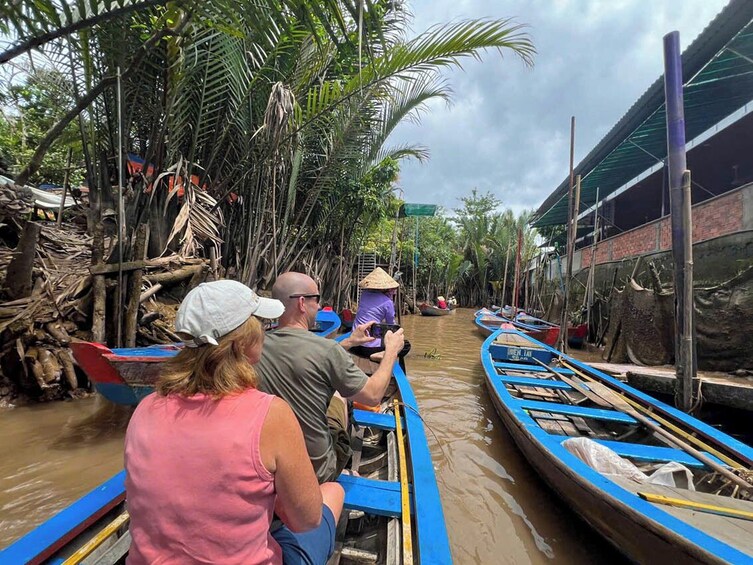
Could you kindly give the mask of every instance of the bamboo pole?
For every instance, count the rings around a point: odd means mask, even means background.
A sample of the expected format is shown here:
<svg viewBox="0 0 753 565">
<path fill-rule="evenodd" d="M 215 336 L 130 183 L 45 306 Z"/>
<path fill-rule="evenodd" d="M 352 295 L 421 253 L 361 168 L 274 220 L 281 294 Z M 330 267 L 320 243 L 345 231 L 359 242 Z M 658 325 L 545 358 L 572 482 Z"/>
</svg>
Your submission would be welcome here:
<svg viewBox="0 0 753 565">
<path fill-rule="evenodd" d="M 118 236 L 118 263 L 119 267 L 118 276 L 116 318 L 116 343 L 118 347 L 122 346 L 122 338 L 123 322 L 122 318 L 123 306 L 123 276 L 122 265 L 124 257 L 123 243 L 125 231 L 124 202 L 123 195 L 124 176 L 123 163 L 123 150 L 122 143 L 123 139 L 122 124 L 122 94 L 121 73 L 119 65 L 117 68 L 117 114 L 118 124 L 117 129 L 118 141 L 117 145 L 118 149 L 118 214 L 117 218 Z"/>
<path fill-rule="evenodd" d="M 581 186 L 581 176 L 577 175 L 575 183 L 575 193 L 573 199 L 573 207 L 570 212 L 567 248 L 566 274 L 564 282 L 564 293 L 557 349 L 565 353 L 567 349 L 567 332 L 569 324 L 568 313 L 570 285 L 572 275 L 574 248 L 576 238 Z"/>
<path fill-rule="evenodd" d="M 513 312 L 513 320 L 517 314 L 519 287 L 519 279 L 521 264 L 522 231 L 519 227 L 518 232 L 518 243 L 516 255 L 513 294 L 512 300 Z"/>
<path fill-rule="evenodd" d="M 505 264 L 504 273 L 502 293 L 501 302 L 500 307 L 504 307 L 506 299 L 506 292 L 508 273 L 509 258 L 512 244 L 508 239 L 508 247 L 507 247 Z"/>
<path fill-rule="evenodd" d="M 685 126 L 684 117 L 682 64 L 679 41 L 679 32 L 675 31 L 664 36 L 665 89 L 668 168 L 673 257 L 674 261 L 676 381 L 675 397 L 679 408 L 687 412 L 691 410 L 693 404 L 692 383 L 695 373 L 695 344 L 692 315 L 693 302 L 692 277 L 692 236 L 690 222 L 690 176 L 686 172 Z"/>
<path fill-rule="evenodd" d="M 694 401 L 694 383 L 696 379 L 696 370 L 694 324 L 693 254 L 692 247 L 692 221 L 691 198 L 691 173 L 687 169 L 682 176 L 683 205 L 682 212 L 684 258 L 683 273 L 683 295 L 682 299 L 683 319 L 683 325 L 680 340 L 680 349 L 682 361 L 682 407 L 687 411 L 692 410 Z M 681 376 L 678 367 L 677 377 Z"/>
<path fill-rule="evenodd" d="M 63 189 L 62 194 L 60 205 L 58 210 L 57 225 L 59 228 L 62 224 L 62 220 L 66 197 L 68 190 L 68 186 L 71 167 L 72 155 L 72 147 L 69 147 L 67 154 L 67 163 L 64 175 Z"/>
<path fill-rule="evenodd" d="M 587 313 L 586 318 L 587 329 L 586 340 L 588 343 L 590 335 L 590 330 L 591 314 L 594 297 L 595 273 L 595 254 L 599 236 L 598 226 L 599 220 L 598 212 L 599 202 L 599 187 L 597 187 L 595 208 L 594 211 L 594 228 L 589 267 L 589 276 L 586 297 L 586 309 Z"/>
</svg>

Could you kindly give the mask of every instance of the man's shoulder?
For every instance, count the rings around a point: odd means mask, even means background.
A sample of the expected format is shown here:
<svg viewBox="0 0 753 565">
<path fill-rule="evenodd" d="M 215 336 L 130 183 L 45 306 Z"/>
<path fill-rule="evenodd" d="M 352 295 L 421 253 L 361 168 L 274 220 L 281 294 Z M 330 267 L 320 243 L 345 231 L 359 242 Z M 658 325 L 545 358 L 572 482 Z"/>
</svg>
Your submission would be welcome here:
<svg viewBox="0 0 753 565">
<path fill-rule="evenodd" d="M 304 348 L 308 350 L 327 352 L 343 348 L 335 341 L 320 336 L 310 331 L 299 329 L 281 328 L 268 333 L 266 339 L 265 347 L 269 344 L 273 347 L 287 347 Z"/>
</svg>

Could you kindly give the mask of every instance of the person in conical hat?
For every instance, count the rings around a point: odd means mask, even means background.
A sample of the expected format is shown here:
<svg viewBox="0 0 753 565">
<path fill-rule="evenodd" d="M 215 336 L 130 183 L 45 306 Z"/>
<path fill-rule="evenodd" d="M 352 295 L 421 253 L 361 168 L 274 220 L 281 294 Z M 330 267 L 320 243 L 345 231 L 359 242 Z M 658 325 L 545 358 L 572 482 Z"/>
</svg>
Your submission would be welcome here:
<svg viewBox="0 0 753 565">
<path fill-rule="evenodd" d="M 358 284 L 362 291 L 354 323 L 354 327 L 366 324 L 371 324 L 371 334 L 375 337 L 373 341 L 351 348 L 350 352 L 358 356 L 369 358 L 373 354 L 384 350 L 382 336 L 379 331 L 383 323 L 394 327 L 395 321 L 395 314 L 394 297 L 399 283 L 381 268 L 377 267 Z M 410 349 L 410 344 L 406 339 L 403 348 L 398 355 L 401 360 Z"/>
<path fill-rule="evenodd" d="M 444 297 L 442 296 L 438 296 L 437 299 L 437 306 L 442 309 L 447 309 L 447 304 Z"/>
<path fill-rule="evenodd" d="M 377 267 L 359 283 L 359 288 L 370 291 L 374 290 L 379 291 L 384 291 L 398 288 L 399 284 L 380 267 Z"/>
</svg>

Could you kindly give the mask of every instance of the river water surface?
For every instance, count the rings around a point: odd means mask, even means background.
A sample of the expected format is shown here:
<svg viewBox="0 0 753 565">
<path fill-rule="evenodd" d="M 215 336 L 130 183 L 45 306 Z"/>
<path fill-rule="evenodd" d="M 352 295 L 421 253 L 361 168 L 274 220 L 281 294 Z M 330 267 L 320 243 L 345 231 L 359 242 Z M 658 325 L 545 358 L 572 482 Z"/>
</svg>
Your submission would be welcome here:
<svg viewBox="0 0 753 565">
<path fill-rule="evenodd" d="M 407 359 L 408 372 L 423 417 L 430 429 L 429 437 L 454 559 L 459 564 L 514 563 L 571 563 L 622 562 L 620 556 L 570 511 L 546 486 L 525 461 L 502 426 L 486 390 L 478 352 L 484 337 L 473 326 L 473 311 L 461 309 L 446 317 L 405 316 L 401 322 L 414 347 Z M 82 400 L 0 410 L 0 548 L 6 545 L 121 469 L 123 439 L 130 409 L 113 406 L 98 397 Z"/>
</svg>

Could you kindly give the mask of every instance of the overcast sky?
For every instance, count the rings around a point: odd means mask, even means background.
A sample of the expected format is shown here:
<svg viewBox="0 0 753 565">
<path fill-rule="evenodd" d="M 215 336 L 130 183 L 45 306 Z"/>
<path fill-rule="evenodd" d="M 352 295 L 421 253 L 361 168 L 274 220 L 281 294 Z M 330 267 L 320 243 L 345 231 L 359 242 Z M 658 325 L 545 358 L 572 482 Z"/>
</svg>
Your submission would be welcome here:
<svg viewBox="0 0 753 565">
<path fill-rule="evenodd" d="M 432 102 L 419 125 L 403 124 L 391 135 L 391 144 L 420 144 L 428 147 L 432 158 L 423 164 L 405 160 L 401 164 L 400 186 L 404 189 L 406 202 L 436 203 L 450 209 L 460 205 L 458 198 L 468 195 L 473 187 L 483 193 L 490 191 L 516 212 L 537 207 L 568 174 L 570 116 L 576 116 L 575 165 L 592 149 L 649 86 L 663 73 L 662 37 L 668 32 L 678 30 L 683 51 L 727 3 L 725 0 L 407 0 L 413 16 L 412 32 L 414 36 L 439 23 L 471 18 L 509 18 L 526 25 L 538 52 L 532 69 L 511 53 L 486 52 L 481 62 L 466 60 L 463 70 L 445 72 L 455 94 L 450 108 L 442 102 Z"/>
</svg>

